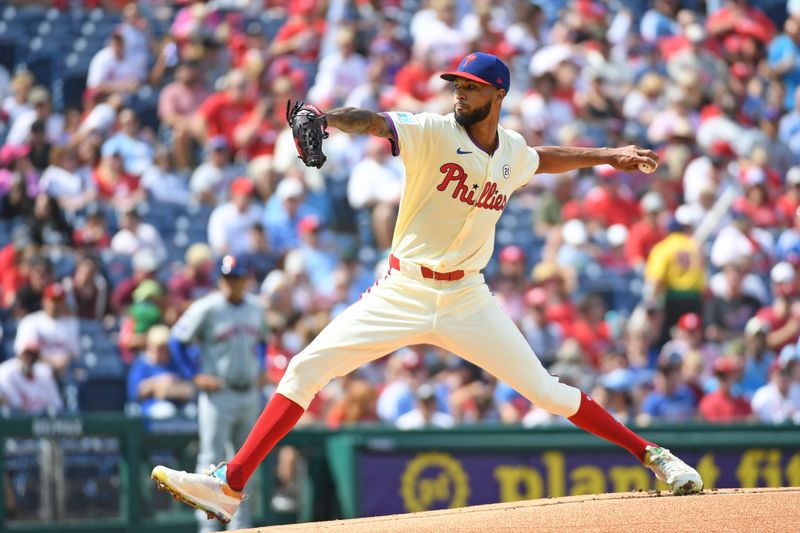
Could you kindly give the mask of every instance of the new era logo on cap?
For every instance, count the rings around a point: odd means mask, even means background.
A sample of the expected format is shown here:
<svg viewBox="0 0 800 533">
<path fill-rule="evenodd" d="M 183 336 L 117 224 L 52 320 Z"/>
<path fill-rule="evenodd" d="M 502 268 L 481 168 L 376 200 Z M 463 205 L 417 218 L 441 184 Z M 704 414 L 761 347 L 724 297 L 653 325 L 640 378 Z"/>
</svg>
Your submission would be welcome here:
<svg viewBox="0 0 800 533">
<path fill-rule="evenodd" d="M 478 52 L 474 52 L 469 54 L 462 59 L 457 70 L 441 74 L 441 78 L 452 82 L 455 78 L 463 78 L 508 91 L 510 87 L 510 73 L 506 64 L 500 59 L 494 55 Z"/>
</svg>

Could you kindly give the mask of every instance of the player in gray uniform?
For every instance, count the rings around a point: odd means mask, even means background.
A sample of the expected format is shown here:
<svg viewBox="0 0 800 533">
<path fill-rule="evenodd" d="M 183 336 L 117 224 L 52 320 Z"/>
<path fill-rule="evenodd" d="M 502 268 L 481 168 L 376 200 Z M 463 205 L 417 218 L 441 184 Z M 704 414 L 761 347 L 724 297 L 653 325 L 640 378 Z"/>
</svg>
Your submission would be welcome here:
<svg viewBox="0 0 800 533">
<path fill-rule="evenodd" d="M 219 290 L 196 301 L 186 310 L 172 329 L 171 348 L 179 364 L 192 378 L 200 392 L 198 401 L 199 449 L 197 471 L 202 472 L 211 465 L 229 456 L 243 444 L 262 407 L 259 389 L 268 334 L 264 309 L 256 297 L 245 293 L 248 271 L 235 256 L 228 255 L 221 259 Z M 229 526 L 233 529 L 249 527 L 251 523 L 249 508 L 245 508 L 246 502 Z M 207 521 L 205 513 L 198 513 L 199 531 L 219 531 L 217 521 Z M 199 355 L 195 364 L 190 363 L 189 348 L 190 343 L 199 343 Z"/>
</svg>

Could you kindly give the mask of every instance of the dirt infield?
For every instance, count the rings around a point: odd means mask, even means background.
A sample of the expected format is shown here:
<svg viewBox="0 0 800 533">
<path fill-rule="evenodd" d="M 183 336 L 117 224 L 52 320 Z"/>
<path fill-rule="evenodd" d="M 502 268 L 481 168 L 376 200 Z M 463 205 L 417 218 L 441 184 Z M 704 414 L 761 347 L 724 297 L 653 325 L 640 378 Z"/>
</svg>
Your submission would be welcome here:
<svg viewBox="0 0 800 533">
<path fill-rule="evenodd" d="M 457 509 L 337 521 L 248 529 L 238 533 L 289 533 L 310 532 L 361 533 L 365 532 L 396 533 L 434 532 L 438 533 L 467 532 L 471 533 L 541 531 L 678 533 L 683 532 L 781 532 L 798 531 L 800 522 L 800 487 L 771 489 L 725 489 L 708 491 L 696 496 L 677 497 L 664 493 L 625 493 L 543 499 L 505 504 L 484 505 Z"/>
</svg>

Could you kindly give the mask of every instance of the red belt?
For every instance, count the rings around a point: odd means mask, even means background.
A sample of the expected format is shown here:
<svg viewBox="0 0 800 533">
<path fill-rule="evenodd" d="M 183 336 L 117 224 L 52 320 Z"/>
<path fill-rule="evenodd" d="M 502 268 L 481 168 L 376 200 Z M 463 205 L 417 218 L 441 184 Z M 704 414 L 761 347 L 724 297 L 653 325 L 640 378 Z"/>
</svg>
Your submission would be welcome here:
<svg viewBox="0 0 800 533">
<path fill-rule="evenodd" d="M 445 273 L 434 271 L 424 266 L 420 266 L 421 274 L 423 278 L 429 279 L 449 281 L 456 281 L 462 279 L 466 273 L 462 270 L 458 270 Z M 390 253 L 389 258 L 389 263 L 391 268 L 398 270 L 400 270 L 400 259 Z"/>
</svg>

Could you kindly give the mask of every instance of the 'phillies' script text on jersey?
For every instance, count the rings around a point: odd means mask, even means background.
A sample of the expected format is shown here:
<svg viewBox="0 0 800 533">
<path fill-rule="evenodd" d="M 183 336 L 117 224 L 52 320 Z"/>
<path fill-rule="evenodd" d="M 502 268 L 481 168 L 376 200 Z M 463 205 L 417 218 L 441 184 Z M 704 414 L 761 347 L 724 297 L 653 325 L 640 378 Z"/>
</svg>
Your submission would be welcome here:
<svg viewBox="0 0 800 533">
<path fill-rule="evenodd" d="M 440 167 L 439 171 L 445 175 L 441 183 L 437 186 L 437 190 L 441 191 L 445 191 L 451 182 L 457 182 L 453 190 L 452 196 L 469 205 L 481 208 L 501 211 L 505 208 L 508 199 L 505 194 L 497 193 L 497 183 L 486 181 L 476 203 L 475 194 L 478 187 L 476 183 L 471 188 L 467 186 L 466 182 L 468 175 L 461 166 L 455 163 L 446 163 Z"/>
</svg>

